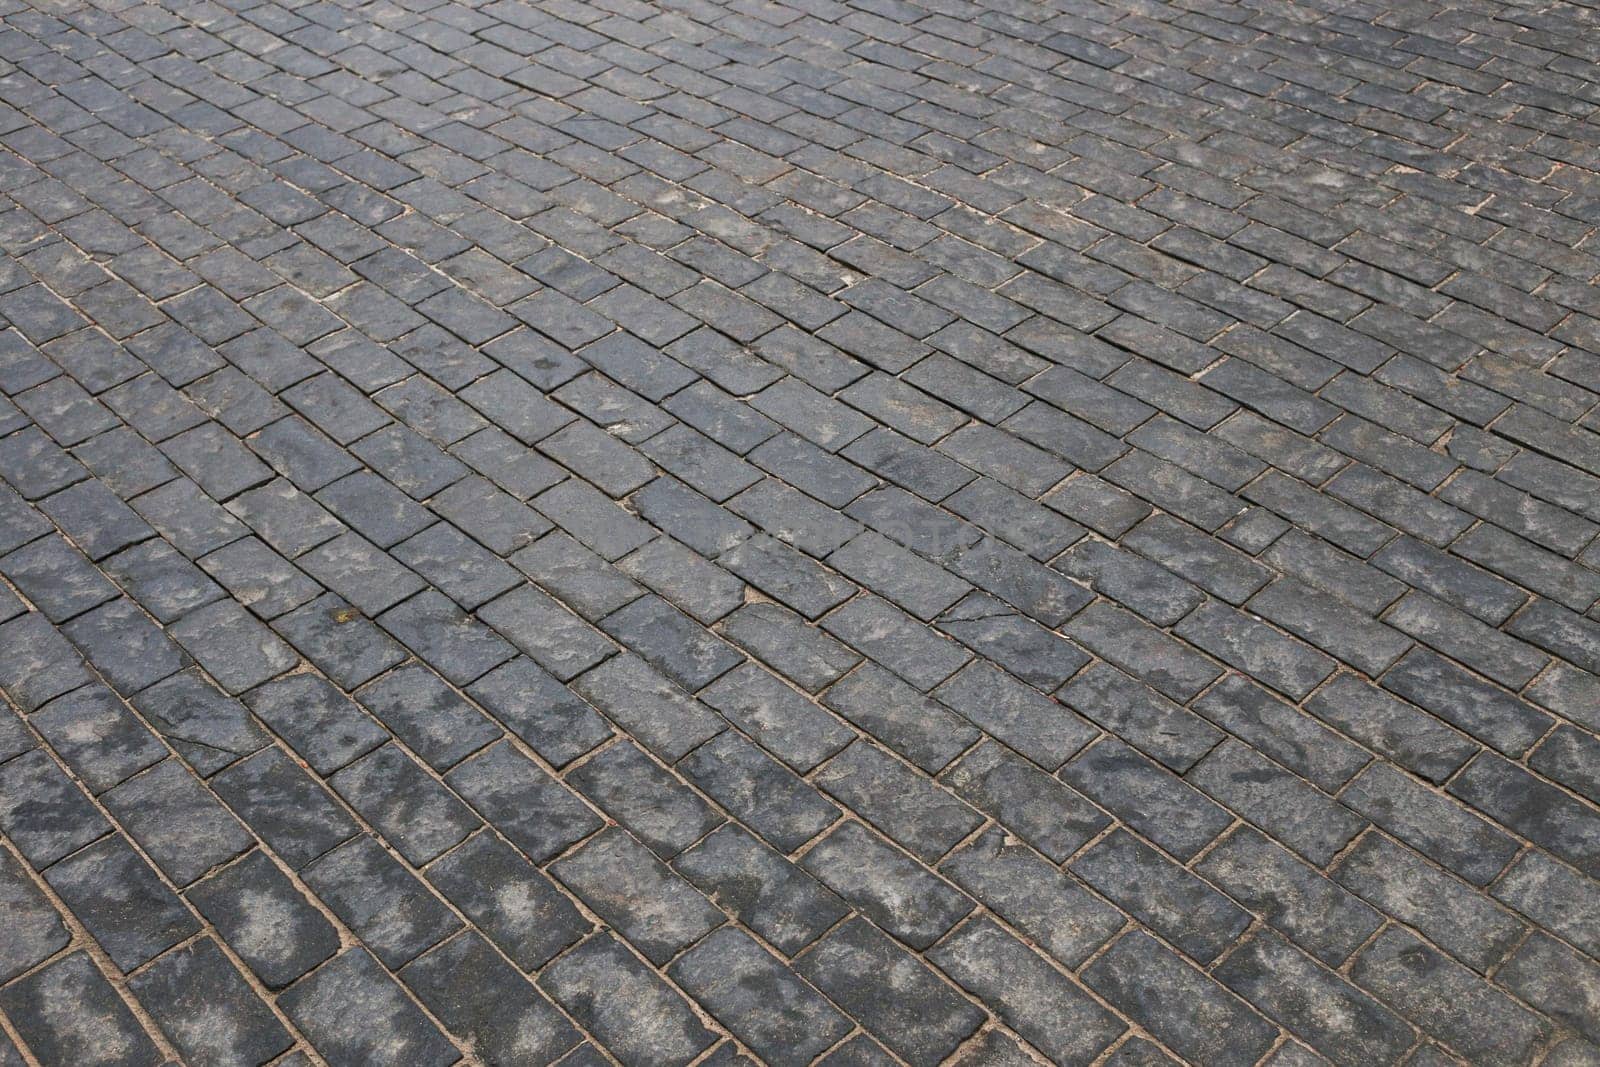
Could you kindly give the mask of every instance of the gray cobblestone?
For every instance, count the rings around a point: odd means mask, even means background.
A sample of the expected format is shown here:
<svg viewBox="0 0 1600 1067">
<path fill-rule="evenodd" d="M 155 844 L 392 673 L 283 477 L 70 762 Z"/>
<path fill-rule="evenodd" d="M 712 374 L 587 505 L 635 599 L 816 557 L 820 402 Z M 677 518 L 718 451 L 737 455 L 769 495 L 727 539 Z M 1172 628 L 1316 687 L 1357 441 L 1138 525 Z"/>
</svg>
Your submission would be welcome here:
<svg viewBox="0 0 1600 1067">
<path fill-rule="evenodd" d="M 1600 867 L 1600 362 L 1592 18 L 1577 6 L 1427 1 L 1373 8 L 892 2 L 411 4 L 93 5 L 66 0 L 0 15 L 0 894 L 22 929 L 0 952 L 0 1063 L 651 1063 L 1587 1063 L 1600 1045 Z"/>
</svg>

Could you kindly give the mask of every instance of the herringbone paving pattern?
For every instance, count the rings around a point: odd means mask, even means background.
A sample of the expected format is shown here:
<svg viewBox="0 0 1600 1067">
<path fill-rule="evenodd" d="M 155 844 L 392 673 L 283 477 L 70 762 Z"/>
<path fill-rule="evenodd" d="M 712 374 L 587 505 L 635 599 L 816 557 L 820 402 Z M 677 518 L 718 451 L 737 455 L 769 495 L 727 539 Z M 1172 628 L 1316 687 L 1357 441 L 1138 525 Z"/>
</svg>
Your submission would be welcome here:
<svg viewBox="0 0 1600 1067">
<path fill-rule="evenodd" d="M 801 1064 L 1600 1064 L 1600 12 L 1582 3 L 1497 0 L 667 0 L 0 0 L 0 1065 Z"/>
</svg>

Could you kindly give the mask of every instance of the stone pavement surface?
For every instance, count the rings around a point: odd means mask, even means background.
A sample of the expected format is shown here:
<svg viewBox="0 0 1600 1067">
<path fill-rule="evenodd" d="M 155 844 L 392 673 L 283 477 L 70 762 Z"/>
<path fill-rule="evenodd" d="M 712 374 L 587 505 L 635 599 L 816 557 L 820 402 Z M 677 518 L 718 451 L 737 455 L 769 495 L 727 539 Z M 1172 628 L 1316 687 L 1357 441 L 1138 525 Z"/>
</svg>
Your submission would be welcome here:
<svg viewBox="0 0 1600 1067">
<path fill-rule="evenodd" d="M 0 1065 L 889 1064 L 1600 1064 L 1600 72 L 1600 15 L 1592 5 L 1494 0 L 849 0 L 0 0 Z"/>
</svg>

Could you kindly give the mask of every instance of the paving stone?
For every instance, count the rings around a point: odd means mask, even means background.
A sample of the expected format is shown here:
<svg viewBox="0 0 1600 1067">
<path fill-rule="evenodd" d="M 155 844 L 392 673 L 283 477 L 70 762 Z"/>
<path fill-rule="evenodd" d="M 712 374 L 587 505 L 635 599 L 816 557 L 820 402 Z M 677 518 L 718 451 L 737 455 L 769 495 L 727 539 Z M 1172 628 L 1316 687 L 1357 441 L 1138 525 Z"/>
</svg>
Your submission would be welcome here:
<svg viewBox="0 0 1600 1067">
<path fill-rule="evenodd" d="M 207 872 L 250 848 L 255 841 L 204 786 L 175 760 L 168 760 L 104 794 L 101 800 L 135 842 L 176 886 L 185 887 Z"/>
<path fill-rule="evenodd" d="M 356 824 L 309 775 L 299 768 L 280 749 L 270 747 L 213 778 L 212 787 L 234 812 L 290 865 L 299 869 L 356 832 Z"/>
<path fill-rule="evenodd" d="M 1135 676 L 1148 681 L 1151 686 L 1174 700 L 1189 700 L 1223 673 L 1202 656 L 1124 611 L 1103 601 L 1092 605 L 1079 614 L 1064 630 L 1079 643 Z"/>
<path fill-rule="evenodd" d="M 383 613 L 377 621 L 386 631 L 455 684 L 467 685 L 515 655 L 515 649 L 492 630 L 467 614 L 441 593 L 428 589 Z"/>
<path fill-rule="evenodd" d="M 601 821 L 585 805 L 527 758 L 520 755 L 503 741 L 452 769 L 445 782 L 520 849 L 540 860 L 549 858 L 598 828 Z"/>
<path fill-rule="evenodd" d="M 1241 826 L 1210 851 L 1195 868 L 1198 873 L 1265 919 L 1290 940 L 1331 967 L 1337 967 L 1374 933 L 1384 920 L 1380 914 L 1251 827 Z M 1368 835 L 1357 848 L 1377 837 Z"/>
<path fill-rule="evenodd" d="M 1434 868 L 1408 849 L 1377 834 L 1368 834 L 1340 861 L 1333 874 L 1340 883 L 1380 908 L 1428 935 L 1436 944 L 1484 974 L 1521 938 L 1525 928 L 1508 912 L 1477 894 L 1465 884 Z M 1501 893 L 1515 892 L 1507 885 Z"/>
<path fill-rule="evenodd" d="M 977 732 L 963 720 L 875 665 L 867 664 L 831 687 L 823 697 L 824 704 L 930 773 L 936 773 L 977 738 Z"/>
<path fill-rule="evenodd" d="M 352 947 L 279 999 L 286 1013 L 323 1057 L 334 1064 L 381 1063 L 451 1064 L 459 1059 L 459 1053 L 366 951 Z"/>
<path fill-rule="evenodd" d="M 1322 866 L 1360 831 L 1362 821 L 1319 792 L 1237 742 L 1229 741 L 1217 747 L 1186 776 L 1186 780 L 1245 815 L 1318 866 Z"/>
<path fill-rule="evenodd" d="M 1562 1023 L 1574 1027 L 1593 1041 L 1596 1031 L 1594 1010 L 1597 974 L 1594 964 L 1543 933 L 1534 933 L 1497 975 L 1504 985 L 1529 1003 Z M 1561 1060 L 1564 1045 L 1557 1048 L 1550 1058 Z"/>
<path fill-rule="evenodd" d="M 670 761 L 675 761 L 725 728 L 725 724 L 714 714 L 640 659 L 629 653 L 612 658 L 574 681 L 573 688 L 614 721 L 634 734 L 644 745 Z"/>
<path fill-rule="evenodd" d="M 942 703 L 957 710 L 970 721 L 1048 770 L 1054 770 L 1095 737 L 1095 731 L 1084 722 L 988 664 L 972 663 L 936 690 L 933 695 Z"/>
<path fill-rule="evenodd" d="M 702 1026 L 689 1007 L 673 989 L 607 934 L 601 934 L 563 956 L 540 977 L 542 986 L 622 1062 L 630 1064 L 661 1063 L 688 1063 L 713 1044 L 716 1036 Z M 637 1025 L 640 1018 L 650 1020 L 646 1026 Z"/>
<path fill-rule="evenodd" d="M 1512 763 L 1490 753 L 1479 754 L 1451 783 L 1448 791 L 1592 876 L 1600 870 L 1600 859 L 1595 852 L 1596 833 L 1600 831 L 1600 815 L 1577 800 Z"/>
<path fill-rule="evenodd" d="M 78 550 L 59 535 L 51 535 L 33 542 L 0 559 L 0 570 L 53 623 L 58 624 L 114 598 L 117 591 Z"/>
<path fill-rule="evenodd" d="M 848 1032 L 851 1024 L 820 996 L 746 935 L 728 927 L 711 935 L 673 964 L 668 973 L 768 1063 L 806 1064 Z"/>
<path fill-rule="evenodd" d="M 245 702 L 256 715 L 288 740 L 297 753 L 320 775 L 330 774 L 387 740 L 383 730 L 359 711 L 351 702 L 325 681 L 313 675 L 293 675 L 257 688 L 245 696 Z"/>
<path fill-rule="evenodd" d="M 79 950 L 34 972 L 0 993 L 0 1003 L 26 1043 L 37 1055 L 56 1061 L 136 1067 L 150 1067 L 161 1062 L 161 1054 L 128 1007 L 85 952 Z"/>
<path fill-rule="evenodd" d="M 534 971 L 587 934 L 592 926 L 551 882 L 514 849 L 487 831 L 474 837 L 428 867 L 427 880 L 523 970 Z"/>
<path fill-rule="evenodd" d="M 171 635 L 229 693 L 238 694 L 273 677 L 295 665 L 297 659 L 292 650 L 235 601 L 219 601 L 195 610 L 168 629 Z"/>
<path fill-rule="evenodd" d="M 600 627 L 616 640 L 630 648 L 689 692 L 697 692 L 744 660 L 739 653 L 659 597 L 646 595 L 600 621 Z"/>
<path fill-rule="evenodd" d="M 552 1063 L 577 1042 L 580 1036 L 554 1006 L 498 956 L 482 937 L 467 932 L 408 965 L 400 976 L 444 1026 L 489 1060 L 517 1060 L 534 1064 Z"/>
<path fill-rule="evenodd" d="M 293 1038 L 247 984 L 211 938 L 203 938 L 162 958 L 130 981 L 130 989 L 153 1016 L 157 1024 L 180 1051 L 191 1059 L 222 1063 L 265 1062 L 292 1046 Z"/>
<path fill-rule="evenodd" d="M 1222 734 L 1200 719 L 1129 676 L 1106 664 L 1094 664 L 1057 692 L 1058 699 L 1108 731 L 1126 738 L 1165 766 L 1178 773 L 1185 772 L 1222 740 Z"/>
<path fill-rule="evenodd" d="M 1126 833 L 1117 830 L 1072 861 L 1070 869 L 1098 891 L 1127 910 L 1201 963 L 1210 963 L 1227 946 L 1240 937 L 1250 920 L 1247 914 L 1218 893 Z"/>
<path fill-rule="evenodd" d="M 123 974 L 135 969 L 198 931 L 199 922 L 121 835 L 111 835 L 52 866 L 44 878 Z"/>
<path fill-rule="evenodd" d="M 305 882 L 323 903 L 349 927 L 388 969 L 396 970 L 461 927 L 458 919 L 371 836 L 363 834 L 326 854 L 301 872 Z"/>
<path fill-rule="evenodd" d="M 1414 1033 L 1398 1016 L 1317 964 L 1274 934 L 1257 933 L 1215 970 L 1214 976 L 1337 1063 L 1358 1063 L 1393 1060 L 1413 1043 Z"/>
<path fill-rule="evenodd" d="M 18 860 L 8 854 L 0 858 L 0 899 L 4 900 L 12 917 L 13 931 L 0 955 L 0 974 L 8 981 L 29 970 L 66 946 L 71 939 L 60 914 L 38 887 L 34 885 Z"/>
<path fill-rule="evenodd" d="M 1089 1063 L 1125 1030 L 1124 1024 L 1021 943 L 987 919 L 975 919 L 930 953 L 931 960 L 995 1010 L 998 1015 L 1057 1063 Z"/>
<path fill-rule="evenodd" d="M 702 895 L 626 833 L 612 828 L 552 864 L 549 871 L 619 934 L 655 964 L 662 966 L 723 922 L 723 915 Z"/>
<path fill-rule="evenodd" d="M 1548 1025 L 1462 966 L 1441 955 L 1398 926 L 1391 926 L 1359 954 L 1350 973 L 1355 982 L 1376 994 L 1423 1029 L 1475 1061 L 1520 1060 L 1529 1056 L 1533 1048 L 1548 1034 Z"/>
<path fill-rule="evenodd" d="M 337 594 L 326 593 L 313 601 L 274 621 L 274 629 L 332 680 L 348 688 L 358 686 L 406 658 L 403 648 Z"/>
<path fill-rule="evenodd" d="M 1511 839 L 1449 798 L 1415 784 L 1398 771 L 1379 763 L 1367 768 L 1341 795 L 1341 801 L 1411 847 L 1476 885 L 1488 884 L 1509 862 L 1518 849 Z"/>
<path fill-rule="evenodd" d="M 1350 674 L 1341 672 L 1304 703 L 1307 711 L 1403 767 L 1436 784 L 1448 778 L 1477 751 L 1477 746 L 1430 716 Z"/>
<path fill-rule="evenodd" d="M 982 823 L 978 815 L 951 795 L 916 776 L 909 768 L 865 742 L 857 742 L 831 760 L 815 780 L 828 794 L 858 812 L 896 842 L 928 862 L 938 858 Z"/>
<path fill-rule="evenodd" d="M 1274 1043 L 1277 1030 L 1210 978 L 1142 932 L 1134 931 L 1124 936 L 1082 972 L 1085 984 L 1146 1028 L 1167 1046 L 1189 1060 L 1219 1064 L 1254 1064 Z"/>
<path fill-rule="evenodd" d="M 1248 609 L 1370 675 L 1380 674 L 1410 647 L 1410 642 L 1400 633 L 1363 617 L 1340 604 L 1333 603 L 1292 579 L 1280 579 L 1257 594 L 1245 605 Z"/>
<path fill-rule="evenodd" d="M 758 534 L 722 555 L 718 563 L 779 602 L 808 619 L 814 619 L 848 599 L 855 591 L 855 586 L 776 539 Z"/>
<path fill-rule="evenodd" d="M 693 783 L 782 852 L 793 852 L 838 818 L 838 810 L 819 796 L 784 766 L 733 732 L 728 730 L 691 753 L 677 766 Z"/>
<path fill-rule="evenodd" d="M 1133 609 L 1157 625 L 1170 627 L 1205 599 L 1199 591 L 1164 568 L 1104 542 L 1086 540 L 1071 549 L 1052 564 L 1066 573 L 1086 583 L 1095 591 Z"/>
<path fill-rule="evenodd" d="M 902 607 L 914 616 L 925 621 L 934 617 L 960 599 L 970 587 L 964 582 L 930 563 L 920 559 L 877 534 L 864 533 L 829 556 L 829 563 L 847 576 Z"/>
<path fill-rule="evenodd" d="M 1023 680 L 1041 689 L 1055 689 L 1089 661 L 1089 657 L 1069 641 L 984 594 L 974 593 L 965 598 L 941 618 L 939 627 Z"/>
<path fill-rule="evenodd" d="M 1338 10 L 1288 20 L 1154 1 L 1130 17 L 983 5 L 587 7 L 426 4 L 363 24 L 313 5 L 174 19 L 138 9 L 7 11 L 0 324 L 0 824 L 25 866 L 53 873 L 125 840 L 155 881 L 208 908 L 224 947 L 191 938 L 133 972 L 146 994 L 97 977 L 111 933 L 6 984 L 0 1060 L 334 1062 L 1074 1063 L 1589 1062 L 1600 1044 L 1600 973 L 1590 918 L 1600 694 L 1600 313 L 1587 25 L 1573 10 Z M 375 918 L 327 926 L 297 872 L 391 850 L 360 835 L 375 827 L 435 876 L 459 928 L 391 953 Z M 539 870 L 642 840 L 580 881 L 631 939 L 649 939 L 634 887 L 669 864 L 740 924 L 650 963 Z M 1260 920 L 1243 929 L 1157 897 L 1201 879 Z M 895 932 L 836 951 L 867 923 L 802 868 L 837 849 L 832 879 Z M 985 915 L 889 906 L 949 877 Z M 1059 866 L 1106 858 L 1096 875 L 1132 917 Z M 229 970 L 240 963 L 284 999 L 265 1010 Z M 786 969 L 837 946 L 822 989 Z M 896 932 L 941 957 L 959 991 L 894 940 Z M 236 871 L 228 923 L 203 890 Z M 1123 854 L 1158 857 L 1148 877 L 1117 880 Z M 189 988 L 214 972 L 218 1013 Z M 256 954 L 282 935 L 286 964 Z"/>
<path fill-rule="evenodd" d="M 725 824 L 673 859 L 673 867 L 771 944 L 793 956 L 848 914 L 848 907 L 808 875 L 735 824 Z"/>
<path fill-rule="evenodd" d="M 1333 661 L 1246 614 L 1212 602 L 1199 607 L 1174 628 L 1174 633 L 1236 668 L 1296 700 L 1303 699 L 1333 672 L 1337 665 Z"/>
<path fill-rule="evenodd" d="M 35 748 L 0 766 L 0 825 L 25 860 L 37 869 L 41 869 L 100 837 L 108 828 L 106 822 L 81 791 L 44 752 Z"/>
<path fill-rule="evenodd" d="M 30 721 L 54 751 L 92 793 L 101 793 L 165 758 L 167 750 L 112 691 L 102 686 L 88 685 L 57 698 L 33 715 Z"/>
<path fill-rule="evenodd" d="M 754 664 L 747 663 L 726 675 L 702 694 L 704 701 L 799 773 L 806 773 L 852 740 L 853 733 L 774 675 Z"/>
<path fill-rule="evenodd" d="M 1325 790 L 1336 791 L 1369 761 L 1367 756 L 1358 749 L 1317 725 L 1309 718 L 1239 675 L 1229 675 L 1194 703 L 1194 710 Z M 1324 688 L 1319 695 L 1330 692 L 1331 686 Z"/>
<path fill-rule="evenodd" d="M 1119 741 L 1107 738 L 1096 743 L 1061 769 L 1059 777 L 1160 846 L 1183 860 L 1191 857 L 1223 831 L 1231 820 L 1229 815 L 1171 774 Z"/>
<path fill-rule="evenodd" d="M 940 1062 L 980 1025 L 982 1015 L 918 960 L 895 947 L 891 941 L 858 918 L 839 926 L 801 958 L 797 967 L 802 974 L 910 1064 L 932 1064 Z"/>
</svg>

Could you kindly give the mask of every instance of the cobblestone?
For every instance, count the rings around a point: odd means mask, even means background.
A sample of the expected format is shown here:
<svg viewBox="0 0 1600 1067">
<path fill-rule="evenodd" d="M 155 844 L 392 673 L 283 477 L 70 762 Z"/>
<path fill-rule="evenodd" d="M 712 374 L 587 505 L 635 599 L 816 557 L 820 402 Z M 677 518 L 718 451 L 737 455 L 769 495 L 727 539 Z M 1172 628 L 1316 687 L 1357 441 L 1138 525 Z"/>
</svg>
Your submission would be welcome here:
<svg viewBox="0 0 1600 1067">
<path fill-rule="evenodd" d="M 0 1064 L 827 1064 L 1578 1064 L 1600 1062 L 1600 216 L 1597 16 L 1577 3 L 998 3 L 991 0 L 436 0 L 0 0 L 0 905 Z"/>
</svg>

